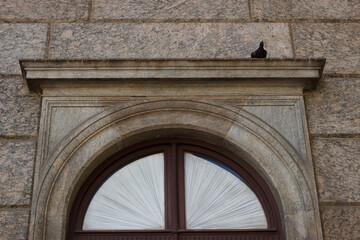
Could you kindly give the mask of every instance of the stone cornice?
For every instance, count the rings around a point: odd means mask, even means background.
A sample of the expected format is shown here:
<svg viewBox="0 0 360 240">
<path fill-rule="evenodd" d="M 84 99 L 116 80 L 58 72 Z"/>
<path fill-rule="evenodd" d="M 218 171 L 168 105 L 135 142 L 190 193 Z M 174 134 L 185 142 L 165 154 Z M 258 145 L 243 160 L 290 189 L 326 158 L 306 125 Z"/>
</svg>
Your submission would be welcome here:
<svg viewBox="0 0 360 240">
<path fill-rule="evenodd" d="M 42 91 L 43 88 L 50 87 L 69 87 L 90 86 L 89 83 L 101 84 L 102 87 L 111 87 L 115 84 L 120 84 L 125 80 L 139 80 L 162 79 L 172 81 L 189 79 L 198 80 L 220 81 L 229 80 L 233 81 L 237 80 L 247 86 L 272 87 L 299 87 L 303 90 L 315 89 L 318 81 L 321 77 L 325 63 L 325 59 L 245 59 L 223 60 L 219 59 L 213 60 L 116 60 L 21 60 L 20 63 L 23 76 L 32 91 Z"/>
</svg>

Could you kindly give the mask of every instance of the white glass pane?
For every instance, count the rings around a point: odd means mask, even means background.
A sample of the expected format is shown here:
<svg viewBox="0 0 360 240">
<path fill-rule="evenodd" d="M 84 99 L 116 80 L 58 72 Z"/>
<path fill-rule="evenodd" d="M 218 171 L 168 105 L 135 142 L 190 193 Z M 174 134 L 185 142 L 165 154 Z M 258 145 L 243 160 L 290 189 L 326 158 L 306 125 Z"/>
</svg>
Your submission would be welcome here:
<svg viewBox="0 0 360 240">
<path fill-rule="evenodd" d="M 83 230 L 134 230 L 157 229 L 165 229 L 164 212 L 164 154 L 160 153 L 142 158 L 122 168 L 108 178 L 98 190 L 94 196 L 87 210 L 84 221 Z"/>
<path fill-rule="evenodd" d="M 210 160 L 189 153 L 185 153 L 185 193 L 186 215 L 186 225 L 187 229 L 253 229 L 257 228 L 262 229 L 267 229 L 267 221 L 262 207 L 256 196 L 248 186 L 243 181 L 240 176 L 223 166 Z"/>
</svg>

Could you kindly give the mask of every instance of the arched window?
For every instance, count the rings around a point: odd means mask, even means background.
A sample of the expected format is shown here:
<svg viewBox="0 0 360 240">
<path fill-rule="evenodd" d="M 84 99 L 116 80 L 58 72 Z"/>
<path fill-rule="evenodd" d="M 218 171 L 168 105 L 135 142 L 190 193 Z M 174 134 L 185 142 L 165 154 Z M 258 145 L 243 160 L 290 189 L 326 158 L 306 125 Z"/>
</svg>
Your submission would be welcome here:
<svg viewBox="0 0 360 240">
<path fill-rule="evenodd" d="M 96 169 L 81 188 L 76 198 L 71 211 L 68 229 L 68 239 L 80 239 L 87 240 L 104 239 L 110 240 L 120 239 L 133 240 L 151 239 L 156 240 L 189 239 L 217 239 L 221 240 L 234 239 L 283 239 L 279 210 L 269 188 L 257 172 L 243 160 L 229 152 L 212 145 L 190 140 L 170 139 L 136 145 L 121 151 L 110 158 Z"/>
</svg>

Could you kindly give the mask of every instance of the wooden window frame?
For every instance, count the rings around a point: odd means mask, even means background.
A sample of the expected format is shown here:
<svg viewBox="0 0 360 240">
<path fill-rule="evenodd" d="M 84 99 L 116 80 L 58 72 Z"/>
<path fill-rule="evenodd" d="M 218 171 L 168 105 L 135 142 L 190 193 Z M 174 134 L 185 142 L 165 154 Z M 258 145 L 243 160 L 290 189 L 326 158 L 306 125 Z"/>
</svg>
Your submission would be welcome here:
<svg viewBox="0 0 360 240">
<path fill-rule="evenodd" d="M 195 239 L 223 240 L 232 239 L 252 240 L 259 239 L 263 240 L 268 239 L 274 240 L 277 239 L 282 240 L 284 237 L 281 218 L 278 206 L 269 187 L 259 174 L 248 164 L 242 159 L 228 151 L 217 146 L 207 143 L 190 139 L 161 139 L 159 140 L 144 142 L 127 148 L 113 155 L 97 167 L 87 179 L 80 189 L 76 197 L 71 210 L 68 225 L 68 239 L 95 240 L 101 239 L 108 240 L 122 239 L 131 240 L 149 239 L 158 240 L 169 240 L 182 239 L 186 240 Z M 103 182 L 120 168 L 140 158 L 164 151 L 165 191 L 165 230 L 118 230 L 114 231 L 92 230 L 82 230 L 84 218 L 88 207 L 94 195 Z M 244 229 L 206 230 L 187 230 L 185 224 L 185 195 L 184 172 L 184 152 L 194 153 L 210 158 L 231 169 L 242 177 L 258 198 L 264 210 L 268 225 L 268 229 Z"/>
</svg>

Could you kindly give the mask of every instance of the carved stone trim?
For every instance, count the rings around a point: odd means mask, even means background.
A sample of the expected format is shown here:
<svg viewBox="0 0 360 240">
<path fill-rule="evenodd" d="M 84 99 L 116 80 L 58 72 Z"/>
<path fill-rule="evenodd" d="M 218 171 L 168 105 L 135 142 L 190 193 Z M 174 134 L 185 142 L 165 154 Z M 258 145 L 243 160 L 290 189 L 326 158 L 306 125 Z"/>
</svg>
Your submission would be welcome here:
<svg viewBox="0 0 360 240">
<path fill-rule="evenodd" d="M 74 197 L 82 183 L 95 167 L 109 156 L 127 146 L 143 141 L 161 137 L 184 137 L 207 141 L 226 149 L 241 157 L 254 167 L 268 183 L 282 212 L 283 225 L 287 239 L 322 239 L 322 235 L 317 194 L 311 156 L 304 103 L 302 94 L 304 90 L 314 89 L 321 76 L 325 59 L 240 59 L 236 60 L 108 60 L 104 61 L 86 60 L 63 60 L 21 61 L 22 72 L 31 90 L 43 93 L 37 153 L 35 164 L 34 184 L 29 239 L 65 239 L 69 211 Z"/>
<path fill-rule="evenodd" d="M 30 239 L 64 239 L 68 217 L 69 209 L 77 190 L 81 185 L 88 174 L 107 157 L 104 153 L 110 154 L 134 143 L 159 137 L 179 136 L 206 140 L 225 148 L 242 157 L 262 175 L 278 198 L 279 203 L 283 216 L 283 222 L 287 239 L 321 239 L 321 229 L 315 184 L 312 172 L 308 172 L 299 154 L 282 136 L 264 122 L 245 111 L 236 108 L 220 106 L 213 103 L 205 103 L 193 101 L 169 100 L 164 100 L 140 104 L 123 109 L 121 105 L 115 105 L 91 118 L 65 137 L 58 146 L 57 150 L 48 157 L 49 164 L 38 174 L 35 183 L 30 232 Z"/>
<path fill-rule="evenodd" d="M 42 87 L 49 86 L 55 87 L 76 86 L 92 83 L 100 83 L 104 86 L 112 86 L 126 79 L 165 79 L 169 80 L 188 79 L 212 79 L 217 81 L 233 79 L 242 80 L 244 85 L 253 85 L 254 83 L 260 86 L 287 86 L 300 87 L 303 89 L 314 89 L 318 81 L 321 77 L 325 62 L 325 59 L 239 59 L 235 60 L 106 60 L 102 61 L 88 60 L 24 60 L 20 61 L 22 72 L 24 77 L 27 81 L 30 89 L 40 92 Z M 82 81 L 85 80 L 92 80 L 96 79 L 96 81 Z"/>
</svg>

